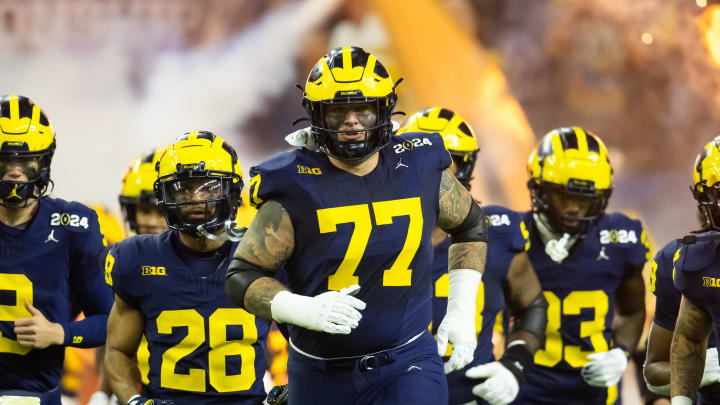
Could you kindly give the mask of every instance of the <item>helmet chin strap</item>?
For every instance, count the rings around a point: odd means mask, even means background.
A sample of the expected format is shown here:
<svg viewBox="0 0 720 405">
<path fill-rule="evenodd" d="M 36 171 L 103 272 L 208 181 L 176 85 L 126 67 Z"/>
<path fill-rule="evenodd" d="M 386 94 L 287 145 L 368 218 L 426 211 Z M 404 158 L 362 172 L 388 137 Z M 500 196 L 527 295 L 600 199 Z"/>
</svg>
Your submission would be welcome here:
<svg viewBox="0 0 720 405">
<path fill-rule="evenodd" d="M 246 227 L 240 228 L 235 222 L 230 220 L 225 220 L 224 226 L 226 233 L 226 238 L 212 234 L 205 229 L 203 225 L 199 225 L 196 229 L 198 234 L 203 237 L 211 240 L 220 241 L 229 240 L 233 242 L 239 242 L 244 235 L 247 229 Z"/>
<path fill-rule="evenodd" d="M 533 217 L 537 226 L 541 239 L 545 246 L 545 250 L 549 257 L 555 262 L 560 263 L 569 255 L 569 251 L 574 244 L 578 239 L 578 235 L 571 236 L 567 233 L 559 235 L 552 231 L 548 224 L 545 216 L 541 213 L 533 213 Z"/>
</svg>

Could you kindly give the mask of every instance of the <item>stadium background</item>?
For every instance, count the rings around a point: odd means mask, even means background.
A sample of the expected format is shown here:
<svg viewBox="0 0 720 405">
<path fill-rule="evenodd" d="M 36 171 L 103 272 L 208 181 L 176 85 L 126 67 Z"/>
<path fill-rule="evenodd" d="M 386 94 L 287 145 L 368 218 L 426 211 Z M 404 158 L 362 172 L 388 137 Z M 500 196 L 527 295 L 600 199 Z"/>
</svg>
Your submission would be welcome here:
<svg viewBox="0 0 720 405">
<path fill-rule="evenodd" d="M 702 145 L 720 132 L 720 5 L 704 0 L 311 0 L 0 0 L 0 90 L 29 96 L 47 111 L 57 135 L 58 146 L 52 169 L 56 196 L 104 205 L 110 213 L 118 213 L 117 196 L 122 176 L 132 158 L 190 129 L 208 129 L 228 139 L 239 152 L 244 169 L 285 148 L 283 136 L 292 130 L 291 121 L 304 115 L 296 83 L 303 84 L 309 68 L 331 47 L 353 44 L 367 48 L 389 68 L 394 79 L 405 77 L 399 88 L 399 110 L 409 113 L 433 104 L 459 111 L 473 126 L 482 147 L 473 185 L 474 195 L 485 204 L 498 203 L 517 209 L 528 209 L 525 163 L 536 139 L 555 126 L 580 125 L 597 133 L 608 145 L 615 171 L 615 189 L 609 207 L 644 219 L 656 248 L 698 225 L 689 189 L 692 162 Z M 93 382 L 88 371 L 92 356 L 80 351 L 69 357 L 68 384 L 83 394 Z M 626 383 L 626 404 L 638 403 L 633 386 Z"/>
</svg>

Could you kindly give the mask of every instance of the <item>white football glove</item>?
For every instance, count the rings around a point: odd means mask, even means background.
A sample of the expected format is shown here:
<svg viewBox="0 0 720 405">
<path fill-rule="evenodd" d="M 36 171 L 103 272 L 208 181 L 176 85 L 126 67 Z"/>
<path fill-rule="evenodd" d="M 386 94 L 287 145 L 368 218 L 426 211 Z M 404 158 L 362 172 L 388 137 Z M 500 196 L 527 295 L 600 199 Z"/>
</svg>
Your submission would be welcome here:
<svg viewBox="0 0 720 405">
<path fill-rule="evenodd" d="M 516 377 L 501 363 L 497 361 L 474 367 L 466 371 L 465 376 L 469 378 L 476 379 L 487 378 L 484 382 L 475 386 L 472 390 L 473 394 L 483 399 L 492 405 L 506 405 L 513 401 L 517 395 L 519 390 L 519 385 Z"/>
<path fill-rule="evenodd" d="M 623 349 L 619 348 L 615 348 L 608 351 L 590 354 L 588 357 L 591 361 L 582 367 L 581 374 L 587 384 L 596 387 L 609 387 L 617 384 L 620 380 L 627 366 L 627 358 Z"/>
<path fill-rule="evenodd" d="M 481 272 L 469 269 L 457 269 L 449 271 L 449 285 L 448 302 L 446 314 L 437 330 L 437 340 L 438 352 L 440 356 L 444 356 L 449 341 L 453 346 L 450 359 L 445 363 L 444 367 L 446 374 L 462 368 L 472 361 L 477 342 L 475 327 L 475 306 L 477 291 L 481 278 Z"/>
<path fill-rule="evenodd" d="M 311 127 L 306 127 L 288 134 L 285 138 L 286 142 L 292 146 L 301 148 L 305 148 L 311 151 L 318 151 L 319 149 L 314 140 L 314 138 L 311 133 Z"/>
<path fill-rule="evenodd" d="M 718 352 L 717 348 L 708 348 L 706 354 L 705 366 L 703 376 L 701 382 L 700 387 L 704 387 L 713 383 L 720 382 L 720 368 L 718 356 Z"/>
<path fill-rule="evenodd" d="M 548 256 L 555 262 L 560 263 L 569 255 L 568 249 L 567 249 L 570 236 L 568 233 L 564 233 L 563 237 L 558 240 L 553 239 L 548 242 L 545 247 L 545 251 Z"/>
<path fill-rule="evenodd" d="M 290 323 L 311 330 L 334 334 L 348 334 L 357 326 L 362 316 L 359 311 L 365 309 L 366 303 L 352 296 L 361 288 L 356 284 L 338 291 L 329 291 L 314 297 L 303 296 L 286 291 L 282 291 L 276 294 L 271 303 L 272 318 L 279 323 Z"/>
</svg>

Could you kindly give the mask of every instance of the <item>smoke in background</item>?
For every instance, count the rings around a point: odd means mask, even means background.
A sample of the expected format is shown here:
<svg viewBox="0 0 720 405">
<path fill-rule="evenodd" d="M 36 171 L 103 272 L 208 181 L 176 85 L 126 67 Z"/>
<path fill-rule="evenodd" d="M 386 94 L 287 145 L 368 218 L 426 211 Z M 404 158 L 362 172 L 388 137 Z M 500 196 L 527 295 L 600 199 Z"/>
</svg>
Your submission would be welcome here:
<svg viewBox="0 0 720 405">
<path fill-rule="evenodd" d="M 52 177 L 56 185 L 53 196 L 86 202 L 97 201 L 115 209 L 122 176 L 133 158 L 155 147 L 166 145 L 183 132 L 196 129 L 210 130 L 227 139 L 238 151 L 245 170 L 262 158 L 243 153 L 249 147 L 237 129 L 252 114 L 263 108 L 263 100 L 294 85 L 296 51 L 304 33 L 326 17 L 333 9 L 338 1 L 312 0 L 290 3 L 269 11 L 234 37 L 189 48 L 181 30 L 161 18 L 150 22 L 105 13 L 101 20 L 84 19 L 79 26 L 73 26 L 73 15 L 61 16 L 42 28 L 49 30 L 41 40 L 29 40 L 27 35 L 5 36 L 0 45 L 4 57 L 0 59 L 0 92 L 25 94 L 39 104 L 48 115 L 56 132 L 58 145 L 52 167 Z M 33 18 L 18 18 L 13 27 Z M 43 16 L 51 11 L 33 10 Z M 28 33 L 28 26 L 18 31 Z"/>
<path fill-rule="evenodd" d="M 695 204 L 688 189 L 691 179 L 691 167 L 702 146 L 720 132 L 720 105 L 717 94 L 720 87 L 720 70 L 712 62 L 698 26 L 698 18 L 707 10 L 694 1 L 674 0 L 639 0 L 630 2 L 611 0 L 524 1 L 510 0 L 503 2 L 489 2 L 484 25 L 490 25 L 481 35 L 483 40 L 502 55 L 504 72 L 537 137 L 554 128 L 567 125 L 580 125 L 597 133 L 608 145 L 615 172 L 615 189 L 610 203 L 611 209 L 622 209 L 641 217 L 660 243 L 697 228 Z"/>
</svg>

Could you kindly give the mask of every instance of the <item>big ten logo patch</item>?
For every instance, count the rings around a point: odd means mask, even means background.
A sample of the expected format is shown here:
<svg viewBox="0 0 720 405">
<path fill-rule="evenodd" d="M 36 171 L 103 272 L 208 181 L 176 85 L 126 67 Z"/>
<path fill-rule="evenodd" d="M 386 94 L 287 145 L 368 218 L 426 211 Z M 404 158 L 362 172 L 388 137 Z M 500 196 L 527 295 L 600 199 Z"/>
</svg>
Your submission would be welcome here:
<svg viewBox="0 0 720 405">
<path fill-rule="evenodd" d="M 300 174 L 304 174 L 321 175 L 322 173 L 321 169 L 317 168 L 313 168 L 301 165 L 297 165 L 299 175 Z"/>
<path fill-rule="evenodd" d="M 714 288 L 720 287 L 720 279 L 713 277 L 708 277 L 704 276 L 702 277 L 703 281 L 703 287 L 716 287 Z"/>
<path fill-rule="evenodd" d="M 162 266 L 142 266 L 141 270 L 141 274 L 144 276 L 150 275 L 165 276 L 166 274 L 166 268 Z"/>
</svg>

